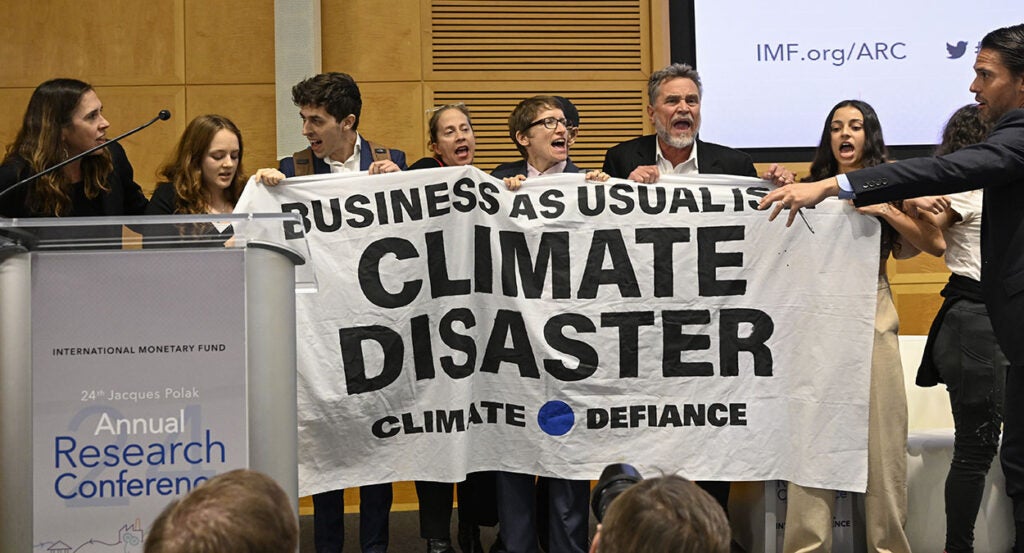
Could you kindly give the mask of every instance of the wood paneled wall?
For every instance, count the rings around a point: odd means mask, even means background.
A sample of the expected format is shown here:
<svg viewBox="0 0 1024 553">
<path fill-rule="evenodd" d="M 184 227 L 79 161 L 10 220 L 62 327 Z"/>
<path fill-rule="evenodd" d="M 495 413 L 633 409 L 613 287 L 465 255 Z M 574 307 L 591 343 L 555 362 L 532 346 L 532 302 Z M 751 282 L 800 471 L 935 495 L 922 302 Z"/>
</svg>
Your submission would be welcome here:
<svg viewBox="0 0 1024 553">
<path fill-rule="evenodd" d="M 0 142 L 5 146 L 13 140 L 31 92 L 40 82 L 57 77 L 73 77 L 89 82 L 96 88 L 111 126 L 108 135 L 115 136 L 147 121 L 163 109 L 170 109 L 173 117 L 123 141 L 135 169 L 137 181 L 150 193 L 156 184 L 156 171 L 170 154 L 186 124 L 198 114 L 219 113 L 233 119 L 243 132 L 246 168 L 275 164 L 273 0 L 147 0 L 48 0 L 42 3 L 16 0 L 5 5 L 6 38 L 0 42 L 0 60 L 4 60 L 0 77 Z"/>
</svg>

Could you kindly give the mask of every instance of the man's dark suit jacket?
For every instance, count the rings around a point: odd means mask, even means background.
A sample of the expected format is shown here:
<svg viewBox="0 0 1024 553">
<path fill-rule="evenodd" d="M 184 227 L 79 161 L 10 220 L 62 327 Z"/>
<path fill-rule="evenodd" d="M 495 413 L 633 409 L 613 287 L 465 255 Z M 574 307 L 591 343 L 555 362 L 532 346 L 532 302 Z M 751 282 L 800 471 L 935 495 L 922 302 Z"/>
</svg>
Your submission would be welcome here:
<svg viewBox="0 0 1024 553">
<path fill-rule="evenodd" d="M 657 135 L 646 135 L 618 144 L 607 151 L 603 167 L 603 171 L 612 177 L 627 179 L 630 173 L 641 165 L 656 165 L 656 145 Z M 701 174 L 723 174 L 754 177 L 758 176 L 750 156 L 738 150 L 696 139 L 698 171 Z M 730 483 L 719 481 L 702 481 L 697 484 L 714 497 L 727 512 Z"/>
<path fill-rule="evenodd" d="M 618 144 L 607 151 L 603 167 L 603 171 L 613 177 L 626 179 L 633 170 L 640 166 L 656 164 L 656 135 L 647 135 Z M 696 139 L 698 172 L 704 174 L 722 174 L 758 177 L 750 156 L 738 150 Z"/>
<path fill-rule="evenodd" d="M 360 135 L 361 140 L 360 157 L 360 170 L 364 171 L 368 170 L 370 165 L 373 161 L 373 155 L 370 144 L 365 138 Z M 279 170 L 287 176 L 285 177 L 291 177 L 295 175 L 294 162 L 294 158 L 290 156 L 280 160 L 279 165 Z M 330 173 L 330 167 L 324 160 L 314 155 L 312 156 L 314 169 L 312 174 L 323 174 Z M 406 170 L 406 156 L 403 151 L 395 149 L 390 149 L 390 156 L 392 161 L 398 165 L 400 169 Z"/>
<path fill-rule="evenodd" d="M 1014 109 L 1000 119 L 985 142 L 936 158 L 918 158 L 874 167 L 846 174 L 856 194 L 855 204 L 863 205 L 927 195 L 938 195 L 985 188 L 982 216 L 982 285 L 988 310 L 999 344 L 1013 366 L 1024 366 L 1024 262 L 1024 109 Z"/>
<path fill-rule="evenodd" d="M 520 160 L 520 161 L 505 163 L 499 165 L 490 173 L 497 178 L 504 178 L 519 175 L 527 175 L 527 160 Z M 568 158 L 567 163 L 563 173 L 577 173 L 581 170 Z"/>
</svg>

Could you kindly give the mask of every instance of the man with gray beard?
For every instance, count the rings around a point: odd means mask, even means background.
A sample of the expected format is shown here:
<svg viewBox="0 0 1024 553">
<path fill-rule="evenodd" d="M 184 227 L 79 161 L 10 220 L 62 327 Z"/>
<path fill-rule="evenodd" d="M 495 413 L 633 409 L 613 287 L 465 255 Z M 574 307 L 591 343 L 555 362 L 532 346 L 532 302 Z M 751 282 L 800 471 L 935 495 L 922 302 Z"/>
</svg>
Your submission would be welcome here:
<svg viewBox="0 0 1024 553">
<path fill-rule="evenodd" d="M 753 177 L 758 176 L 750 156 L 738 150 L 700 140 L 697 136 L 701 123 L 700 110 L 702 91 L 699 75 L 690 65 L 676 63 L 654 73 L 648 80 L 649 105 L 646 110 L 657 134 L 643 136 L 618 144 L 607 151 L 602 171 L 613 177 L 627 179 L 640 183 L 656 183 L 662 174 L 723 174 Z M 730 484 L 726 482 L 713 482 L 696 482 L 711 495 L 727 510 Z M 794 183 L 793 173 L 778 165 L 772 165 L 762 177 L 780 185 Z"/>
<path fill-rule="evenodd" d="M 647 135 L 621 143 L 608 150 L 602 170 L 613 177 L 627 179 L 642 183 L 656 183 L 662 174 L 725 174 L 754 177 L 758 176 L 750 157 L 746 154 L 734 149 L 700 140 L 697 136 L 701 123 L 700 111 L 702 88 L 698 72 L 688 65 L 675 63 L 652 74 L 648 82 L 648 115 L 656 131 L 655 135 Z M 793 174 L 782 167 L 773 165 L 763 177 L 781 185 L 793 182 Z"/>
</svg>

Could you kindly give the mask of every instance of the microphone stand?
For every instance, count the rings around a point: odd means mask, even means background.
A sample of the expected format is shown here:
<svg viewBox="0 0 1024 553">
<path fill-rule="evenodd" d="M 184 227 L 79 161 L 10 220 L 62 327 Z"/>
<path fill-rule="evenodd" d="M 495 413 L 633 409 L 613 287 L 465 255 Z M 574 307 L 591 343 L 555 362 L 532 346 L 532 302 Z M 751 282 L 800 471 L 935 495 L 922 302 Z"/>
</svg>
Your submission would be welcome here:
<svg viewBox="0 0 1024 553">
<path fill-rule="evenodd" d="M 169 110 L 161 110 L 158 115 L 148 122 L 140 126 L 83 152 L 20 181 L 0 192 L 0 198 L 23 185 L 57 170 L 96 151 L 107 147 L 111 144 L 117 142 L 126 137 L 145 129 L 159 120 L 167 120 L 172 116 Z"/>
</svg>

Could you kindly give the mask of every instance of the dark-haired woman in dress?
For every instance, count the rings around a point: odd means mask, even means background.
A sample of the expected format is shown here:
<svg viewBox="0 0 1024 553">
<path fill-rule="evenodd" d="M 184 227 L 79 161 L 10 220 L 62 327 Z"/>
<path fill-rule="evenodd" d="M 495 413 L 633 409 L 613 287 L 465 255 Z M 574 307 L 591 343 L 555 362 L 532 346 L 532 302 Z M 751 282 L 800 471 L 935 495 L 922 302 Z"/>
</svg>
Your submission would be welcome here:
<svg viewBox="0 0 1024 553">
<path fill-rule="evenodd" d="M 870 374 L 868 430 L 868 470 L 865 500 L 865 519 L 867 550 L 873 552 L 911 553 L 904 529 L 907 506 L 906 471 L 907 407 L 898 340 L 898 320 L 886 273 L 886 262 L 891 253 L 895 258 L 910 258 L 921 250 L 935 254 L 944 248 L 940 232 L 935 226 L 907 215 L 898 202 L 856 208 L 862 214 L 877 217 L 882 226 L 874 338 Z M 886 150 L 878 117 L 870 105 L 860 100 L 845 100 L 833 107 L 826 119 L 808 180 L 814 181 L 886 162 Z M 785 553 L 831 551 L 833 526 L 834 491 L 790 484 L 788 488 L 786 525 L 783 549 Z"/>
</svg>

